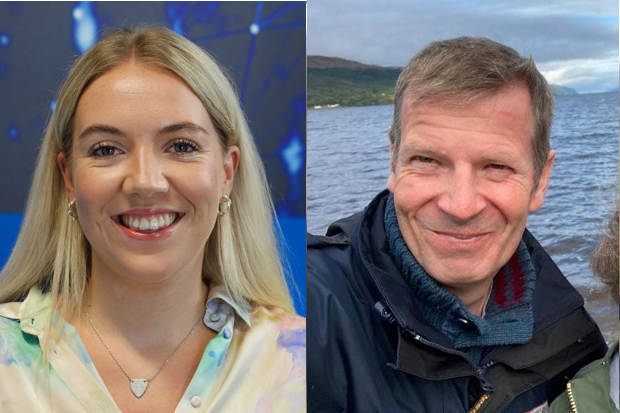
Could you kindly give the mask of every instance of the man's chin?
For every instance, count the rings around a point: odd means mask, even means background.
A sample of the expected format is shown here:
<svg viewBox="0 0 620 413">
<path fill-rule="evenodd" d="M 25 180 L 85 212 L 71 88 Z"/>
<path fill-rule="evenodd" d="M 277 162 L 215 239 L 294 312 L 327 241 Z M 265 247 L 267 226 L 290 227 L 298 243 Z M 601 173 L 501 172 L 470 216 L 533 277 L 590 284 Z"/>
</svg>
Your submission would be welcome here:
<svg viewBox="0 0 620 413">
<path fill-rule="evenodd" d="M 440 284 L 444 286 L 449 290 L 454 289 L 466 289 L 475 288 L 475 285 L 484 284 L 489 280 L 493 278 L 494 274 L 492 271 L 485 271 L 480 268 L 471 268 L 471 262 L 467 265 L 456 265 L 449 267 L 442 266 L 434 269 L 431 267 L 430 271 L 425 267 L 430 277 Z"/>
</svg>

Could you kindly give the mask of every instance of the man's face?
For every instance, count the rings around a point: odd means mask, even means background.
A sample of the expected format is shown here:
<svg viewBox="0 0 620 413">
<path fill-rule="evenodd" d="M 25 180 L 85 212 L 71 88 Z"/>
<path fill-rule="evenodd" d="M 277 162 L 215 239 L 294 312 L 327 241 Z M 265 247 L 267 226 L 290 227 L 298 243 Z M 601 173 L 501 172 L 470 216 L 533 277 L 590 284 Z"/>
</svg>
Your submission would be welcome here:
<svg viewBox="0 0 620 413">
<path fill-rule="evenodd" d="M 388 182 L 388 188 L 393 193 L 399 226 L 409 249 L 431 277 L 451 290 L 486 284 L 515 252 L 524 230 L 528 214 L 537 210 L 542 206 L 555 153 L 550 153 L 538 184 L 535 186 L 532 143 L 534 126 L 529 92 L 523 85 L 511 85 L 490 96 L 466 105 L 454 105 L 447 101 L 423 103 L 419 106 L 403 109 L 403 131 L 399 151 L 391 155 L 396 161 Z"/>
</svg>

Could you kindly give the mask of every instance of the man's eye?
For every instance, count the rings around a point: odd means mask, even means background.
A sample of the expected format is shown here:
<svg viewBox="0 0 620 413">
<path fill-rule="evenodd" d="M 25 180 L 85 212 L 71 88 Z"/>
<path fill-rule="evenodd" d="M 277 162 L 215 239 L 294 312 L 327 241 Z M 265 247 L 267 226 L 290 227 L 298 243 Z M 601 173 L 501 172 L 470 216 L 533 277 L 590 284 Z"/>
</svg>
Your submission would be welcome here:
<svg viewBox="0 0 620 413">
<path fill-rule="evenodd" d="M 502 180 L 507 178 L 511 176 L 515 171 L 508 165 L 492 163 L 493 164 L 488 164 L 485 168 L 489 178 L 493 180 Z"/>
<path fill-rule="evenodd" d="M 198 148 L 196 144 L 190 141 L 182 140 L 183 141 L 178 141 L 173 143 L 170 148 L 171 151 L 177 153 L 190 153 L 198 150 Z"/>
<path fill-rule="evenodd" d="M 415 156 L 412 161 L 416 161 L 422 163 L 433 163 L 435 160 L 433 158 L 422 156 Z"/>
</svg>

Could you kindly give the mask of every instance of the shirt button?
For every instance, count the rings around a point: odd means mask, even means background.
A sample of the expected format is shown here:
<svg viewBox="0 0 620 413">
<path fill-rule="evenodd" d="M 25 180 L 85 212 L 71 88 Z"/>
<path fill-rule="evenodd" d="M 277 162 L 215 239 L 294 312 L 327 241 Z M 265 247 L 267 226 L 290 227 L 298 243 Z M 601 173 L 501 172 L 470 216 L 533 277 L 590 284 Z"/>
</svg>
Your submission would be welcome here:
<svg viewBox="0 0 620 413">
<path fill-rule="evenodd" d="M 229 328 L 225 328 L 223 332 L 223 337 L 226 339 L 230 339 L 232 335 L 232 333 L 230 329 Z"/>
<path fill-rule="evenodd" d="M 209 320 L 213 322 L 216 322 L 220 320 L 220 315 L 217 313 L 213 313 L 209 316 Z"/>
<path fill-rule="evenodd" d="M 201 406 L 202 401 L 200 397 L 198 396 L 193 396 L 190 401 L 192 407 L 197 408 Z"/>
<path fill-rule="evenodd" d="M 460 317 L 456 319 L 463 324 L 467 325 L 468 324 L 470 323 L 469 320 L 468 320 L 464 318 Z"/>
</svg>

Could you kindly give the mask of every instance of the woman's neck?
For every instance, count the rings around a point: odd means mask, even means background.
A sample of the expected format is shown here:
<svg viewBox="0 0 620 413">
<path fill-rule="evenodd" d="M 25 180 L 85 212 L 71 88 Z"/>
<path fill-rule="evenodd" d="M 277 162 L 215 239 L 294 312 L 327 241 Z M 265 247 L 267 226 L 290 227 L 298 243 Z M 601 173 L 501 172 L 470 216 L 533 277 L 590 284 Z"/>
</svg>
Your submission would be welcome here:
<svg viewBox="0 0 620 413">
<path fill-rule="evenodd" d="M 179 337 L 185 335 L 204 311 L 208 290 L 201 277 L 201 268 L 197 266 L 184 268 L 176 273 L 157 281 L 146 282 L 139 277 L 128 276 L 103 265 L 93 258 L 93 265 L 84 304 L 87 306 L 90 315 L 101 330 L 113 331 L 124 339 L 140 347 L 148 347 L 167 339 L 174 341 Z"/>
</svg>

